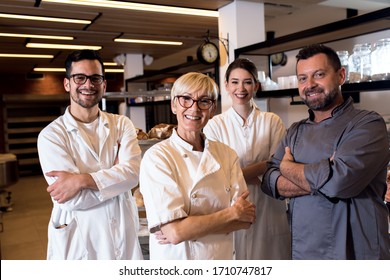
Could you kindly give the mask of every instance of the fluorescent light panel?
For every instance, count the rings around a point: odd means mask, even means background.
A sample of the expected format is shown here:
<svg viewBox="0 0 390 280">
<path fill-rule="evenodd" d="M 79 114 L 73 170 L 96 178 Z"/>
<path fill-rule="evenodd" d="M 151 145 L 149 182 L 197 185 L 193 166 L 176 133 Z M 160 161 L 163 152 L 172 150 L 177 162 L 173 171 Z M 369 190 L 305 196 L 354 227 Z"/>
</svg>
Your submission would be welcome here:
<svg viewBox="0 0 390 280">
<path fill-rule="evenodd" d="M 37 67 L 32 69 L 34 70 L 32 71 L 39 72 L 64 72 L 66 71 L 65 68 L 49 68 Z"/>
<path fill-rule="evenodd" d="M 0 33 L 0 37 L 7 37 L 26 38 L 33 38 L 44 39 L 63 40 L 73 40 L 74 38 L 75 37 L 65 36 L 57 36 L 47 35 L 29 34 L 10 33 Z"/>
<path fill-rule="evenodd" d="M 171 45 L 180 45 L 184 44 L 182 42 L 172 41 L 149 40 L 131 39 L 129 39 L 117 38 L 113 40 L 116 42 L 132 43 L 147 44 L 154 44 Z"/>
<path fill-rule="evenodd" d="M 0 13 L 0 18 L 8 18 L 15 19 L 30 20 L 43 21 L 58 22 L 65 23 L 84 24 L 89 24 L 92 22 L 89 20 L 79 20 L 75 19 L 59 18 L 50 17 L 38 16 L 24 15 L 10 14 Z"/>
<path fill-rule="evenodd" d="M 105 69 L 105 73 L 124 73 L 124 69 Z"/>
<path fill-rule="evenodd" d="M 147 4 L 136 3 L 120 1 L 94 0 L 42 0 L 42 2 L 58 3 L 65 4 L 70 4 L 88 6 L 94 6 L 110 8 L 127 9 L 132 10 L 147 11 L 156 12 L 169 13 L 189 15 L 211 17 L 218 17 L 220 12 L 216 11 L 198 9 L 186 8 L 168 6 Z"/>
<path fill-rule="evenodd" d="M 75 49 L 77 50 L 84 49 L 99 50 L 103 47 L 99 46 L 80 45 L 72 45 L 58 44 L 54 44 L 36 43 L 28 43 L 27 42 L 26 47 L 31 48 L 37 48 L 56 49 Z"/>
<path fill-rule="evenodd" d="M 14 54 L 4 53 L 0 53 L 0 57 L 3 58 L 43 58 L 50 59 L 54 57 L 53 55 L 48 55 L 30 54 Z"/>
<path fill-rule="evenodd" d="M 64 68 L 49 68 L 41 67 L 37 67 L 33 69 L 33 71 L 38 72 L 64 72 L 67 70 Z M 123 73 L 124 71 L 124 69 L 105 69 L 105 73 Z"/>
<path fill-rule="evenodd" d="M 103 62 L 103 65 L 106 66 L 117 66 L 117 63 L 113 62 Z"/>
</svg>

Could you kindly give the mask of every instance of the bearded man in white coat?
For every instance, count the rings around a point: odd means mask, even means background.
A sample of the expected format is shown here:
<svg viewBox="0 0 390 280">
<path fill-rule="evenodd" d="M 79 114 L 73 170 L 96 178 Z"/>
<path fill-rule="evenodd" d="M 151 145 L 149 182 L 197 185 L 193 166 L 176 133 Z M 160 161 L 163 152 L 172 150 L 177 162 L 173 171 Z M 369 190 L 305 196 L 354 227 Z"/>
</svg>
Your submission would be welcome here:
<svg viewBox="0 0 390 280">
<path fill-rule="evenodd" d="M 106 89 L 106 81 L 104 77 L 104 67 L 98 52 L 90 50 L 71 52 L 65 63 L 66 68 L 65 89 L 70 95 L 70 104 L 63 115 L 59 117 L 42 130 L 38 138 L 38 150 L 41 167 L 49 185 L 47 190 L 53 200 L 53 207 L 48 229 L 48 242 L 47 259 L 106 259 L 143 259 L 137 235 L 138 229 L 138 211 L 130 190 L 138 184 L 141 155 L 135 128 L 130 119 L 125 116 L 107 113 L 100 110 L 98 106 Z"/>
</svg>

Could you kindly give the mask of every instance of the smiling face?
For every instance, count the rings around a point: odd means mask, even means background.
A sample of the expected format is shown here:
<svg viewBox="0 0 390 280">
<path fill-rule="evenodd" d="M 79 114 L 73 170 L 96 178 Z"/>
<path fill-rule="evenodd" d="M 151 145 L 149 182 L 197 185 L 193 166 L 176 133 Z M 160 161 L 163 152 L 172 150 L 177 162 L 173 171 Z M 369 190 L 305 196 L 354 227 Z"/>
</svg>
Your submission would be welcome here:
<svg viewBox="0 0 390 280">
<path fill-rule="evenodd" d="M 75 83 L 73 78 L 69 77 L 64 79 L 64 86 L 66 91 L 70 93 L 71 99 L 71 103 L 72 111 L 79 109 L 83 108 L 88 109 L 92 108 L 98 105 L 101 100 L 106 89 L 106 83 L 105 79 L 101 84 L 92 84 L 89 78 L 84 84 L 80 85 Z M 83 74 L 88 76 L 95 75 L 103 75 L 101 66 L 98 60 L 90 60 L 86 59 L 72 63 L 71 71 L 70 75 L 79 74 Z"/>
<path fill-rule="evenodd" d="M 180 95 L 180 97 L 175 97 L 172 103 L 172 110 L 177 116 L 178 125 L 177 130 L 178 134 L 185 140 L 193 139 L 192 138 L 194 134 L 200 134 L 202 130 L 206 125 L 208 121 L 214 114 L 216 108 L 214 103 L 207 109 L 200 109 L 198 105 L 198 101 L 204 103 L 211 101 L 210 95 L 206 92 L 200 91 L 194 92 L 186 92 Z M 184 108 L 190 106 L 186 104 L 192 103 L 193 102 L 192 106 L 188 108 Z"/>
<path fill-rule="evenodd" d="M 190 72 L 183 75 L 174 82 L 171 92 L 171 108 L 173 113 L 177 115 L 177 121 L 178 123 L 177 132 L 180 137 L 189 143 L 198 144 L 202 141 L 201 132 L 209 120 L 215 113 L 219 90 L 217 85 L 213 79 L 204 74 L 195 72 Z"/>
<path fill-rule="evenodd" d="M 345 79 L 345 69 L 341 68 L 337 70 L 331 65 L 325 54 L 320 53 L 306 59 L 298 60 L 297 67 L 298 87 L 300 96 L 307 106 L 314 111 L 330 111 L 342 102 L 341 87 Z"/>
<path fill-rule="evenodd" d="M 229 77 L 228 81 L 225 81 L 225 85 L 226 89 L 233 101 L 233 107 L 235 103 L 239 105 L 245 104 L 249 104 L 255 93 L 257 92 L 259 85 L 255 80 L 251 73 L 244 69 L 240 68 L 236 68 L 231 71 Z"/>
</svg>

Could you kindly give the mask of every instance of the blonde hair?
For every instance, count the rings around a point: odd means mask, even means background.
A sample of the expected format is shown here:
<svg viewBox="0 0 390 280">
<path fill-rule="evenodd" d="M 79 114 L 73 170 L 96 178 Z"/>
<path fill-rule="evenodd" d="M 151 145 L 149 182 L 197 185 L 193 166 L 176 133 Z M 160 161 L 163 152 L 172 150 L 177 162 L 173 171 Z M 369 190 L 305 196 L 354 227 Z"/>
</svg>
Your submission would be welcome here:
<svg viewBox="0 0 390 280">
<path fill-rule="evenodd" d="M 207 93 L 207 96 L 217 101 L 219 92 L 219 88 L 213 79 L 206 75 L 201 73 L 195 72 L 190 72 L 183 75 L 176 80 L 173 85 L 171 92 L 171 100 L 174 100 L 175 97 L 184 93 L 191 93 L 199 91 Z"/>
</svg>

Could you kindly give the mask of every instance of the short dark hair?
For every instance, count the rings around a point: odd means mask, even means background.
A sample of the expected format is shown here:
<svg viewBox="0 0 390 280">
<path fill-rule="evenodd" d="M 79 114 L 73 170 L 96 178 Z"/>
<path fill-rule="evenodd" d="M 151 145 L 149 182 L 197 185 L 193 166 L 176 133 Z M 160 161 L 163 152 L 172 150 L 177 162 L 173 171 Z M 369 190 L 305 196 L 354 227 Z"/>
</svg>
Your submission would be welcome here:
<svg viewBox="0 0 390 280">
<path fill-rule="evenodd" d="M 317 54 L 318 54 L 322 53 L 326 55 L 330 63 L 336 72 L 337 71 L 342 67 L 342 66 L 339 58 L 336 52 L 336 51 L 331 48 L 321 44 L 313 44 L 308 46 L 307 46 L 300 50 L 298 54 L 296 56 L 297 62 L 298 64 L 298 61 L 307 59 Z"/>
<path fill-rule="evenodd" d="M 254 63 L 248 59 L 244 58 L 238 58 L 235 60 L 229 65 L 225 74 L 225 80 L 228 81 L 231 73 L 233 70 L 238 68 L 243 69 L 249 72 L 253 77 L 256 83 L 257 81 L 258 83 L 258 72 L 256 67 Z"/>
<path fill-rule="evenodd" d="M 97 51 L 93 50 L 83 49 L 85 50 L 78 50 L 74 51 L 68 55 L 65 61 L 66 77 L 70 78 L 72 64 L 73 62 L 77 62 L 83 60 L 98 60 L 101 65 L 103 76 L 105 71 L 102 59 Z"/>
</svg>

